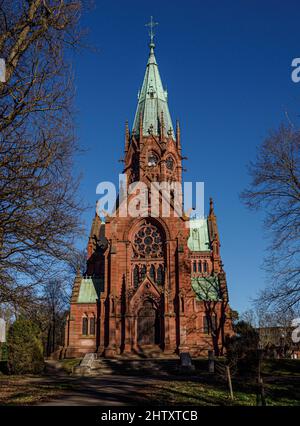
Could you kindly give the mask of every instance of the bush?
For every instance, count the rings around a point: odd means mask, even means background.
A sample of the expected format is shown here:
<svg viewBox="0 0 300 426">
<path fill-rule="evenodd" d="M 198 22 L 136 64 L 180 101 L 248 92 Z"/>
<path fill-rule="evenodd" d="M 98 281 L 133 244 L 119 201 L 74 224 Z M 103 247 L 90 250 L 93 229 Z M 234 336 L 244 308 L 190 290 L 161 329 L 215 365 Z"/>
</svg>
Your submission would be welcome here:
<svg viewBox="0 0 300 426">
<path fill-rule="evenodd" d="M 43 348 L 40 331 L 36 324 L 29 320 L 23 318 L 19 318 L 13 323 L 8 332 L 7 342 L 8 354 L 8 368 L 10 373 L 15 374 L 31 373 L 38 374 L 42 372 L 44 368 Z"/>
<path fill-rule="evenodd" d="M 0 343 L 0 361 L 2 362 L 7 361 L 8 354 L 7 343 Z"/>
<path fill-rule="evenodd" d="M 7 364 L 8 353 L 7 352 L 7 344 L 5 343 L 0 343 L 0 373 L 6 374 L 8 373 Z"/>
<path fill-rule="evenodd" d="M 257 369 L 258 361 L 258 354 L 257 350 L 259 341 L 259 336 L 256 330 L 249 324 L 243 321 L 239 321 L 234 327 L 235 335 L 227 339 L 226 346 L 226 355 L 227 359 L 231 364 L 235 365 L 240 373 L 251 373 Z"/>
</svg>

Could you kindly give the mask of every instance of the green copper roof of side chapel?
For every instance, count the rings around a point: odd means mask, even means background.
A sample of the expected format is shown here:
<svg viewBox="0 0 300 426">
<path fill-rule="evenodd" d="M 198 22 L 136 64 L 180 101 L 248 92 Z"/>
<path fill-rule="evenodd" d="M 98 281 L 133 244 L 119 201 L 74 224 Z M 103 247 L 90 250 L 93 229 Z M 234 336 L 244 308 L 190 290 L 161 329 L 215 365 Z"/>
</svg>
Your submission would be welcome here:
<svg viewBox="0 0 300 426">
<path fill-rule="evenodd" d="M 207 219 L 204 218 L 200 219 L 190 219 L 190 235 L 187 242 L 189 249 L 194 252 L 209 251 L 210 249 L 210 245 L 208 227 Z"/>
<path fill-rule="evenodd" d="M 101 291 L 102 293 L 103 291 L 103 287 L 104 285 L 103 278 L 94 278 L 91 277 L 87 278 L 82 278 L 77 303 L 94 303 L 99 299 Z"/>
<path fill-rule="evenodd" d="M 161 112 L 163 112 L 163 118 L 165 131 L 166 133 L 171 129 L 173 136 L 174 134 L 173 127 L 167 101 L 167 92 L 163 87 L 158 67 L 154 53 L 155 44 L 153 42 L 153 35 L 150 44 L 149 43 L 150 51 L 149 57 L 142 87 L 138 95 L 138 103 L 133 125 L 134 134 L 139 134 L 140 128 L 140 115 L 142 115 L 143 129 L 143 135 L 146 136 L 150 134 L 149 130 L 151 127 L 153 135 L 158 135 L 161 124 Z"/>
</svg>

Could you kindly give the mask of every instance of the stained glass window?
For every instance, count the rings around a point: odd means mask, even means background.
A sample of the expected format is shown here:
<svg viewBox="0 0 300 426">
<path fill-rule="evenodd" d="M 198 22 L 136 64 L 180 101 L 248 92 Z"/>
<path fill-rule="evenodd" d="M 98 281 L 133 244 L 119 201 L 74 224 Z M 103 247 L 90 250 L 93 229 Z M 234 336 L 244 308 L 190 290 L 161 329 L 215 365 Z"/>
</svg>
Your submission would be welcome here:
<svg viewBox="0 0 300 426">
<path fill-rule="evenodd" d="M 136 290 L 146 277 L 148 272 L 149 276 L 153 282 L 163 286 L 164 282 L 164 238 L 162 233 L 158 227 L 153 224 L 151 220 L 147 219 L 144 219 L 133 237 L 133 259 L 132 272 L 133 286 Z"/>
<path fill-rule="evenodd" d="M 82 320 L 82 335 L 86 335 L 84 336 L 88 335 L 88 319 L 87 317 L 83 317 Z"/>
<path fill-rule="evenodd" d="M 169 170 L 173 170 L 174 166 L 174 161 L 172 157 L 168 157 L 166 161 L 166 165 Z"/>
<path fill-rule="evenodd" d="M 155 272 L 155 268 L 154 265 L 151 265 L 150 270 L 150 275 L 151 279 L 155 282 L 155 277 L 156 279 L 155 274 L 156 276 Z"/>
<path fill-rule="evenodd" d="M 158 158 L 156 154 L 152 153 L 151 152 L 148 156 L 148 166 L 156 166 L 158 162 Z"/>
<path fill-rule="evenodd" d="M 94 316 L 90 318 L 90 335 L 95 335 L 95 318 Z"/>
<path fill-rule="evenodd" d="M 132 181 L 137 181 L 139 177 L 139 159 L 137 154 L 134 154 L 133 158 L 132 159 Z"/>
<path fill-rule="evenodd" d="M 160 264 L 157 270 L 157 282 L 159 285 L 163 285 L 164 281 L 164 275 L 163 266 L 161 265 Z"/>
<path fill-rule="evenodd" d="M 145 222 L 136 234 L 134 238 L 134 257 L 140 258 L 153 257 L 151 258 L 163 257 L 163 242 L 161 234 L 157 227 L 152 224 L 148 222 Z"/>
<path fill-rule="evenodd" d="M 146 265 L 143 265 L 141 269 L 141 278 L 143 281 L 146 276 L 146 274 L 147 270 Z"/>
<path fill-rule="evenodd" d="M 134 273 L 133 271 L 134 277 L 133 276 L 134 283 L 134 287 L 137 288 L 139 284 L 139 269 L 137 265 L 134 268 Z"/>
</svg>

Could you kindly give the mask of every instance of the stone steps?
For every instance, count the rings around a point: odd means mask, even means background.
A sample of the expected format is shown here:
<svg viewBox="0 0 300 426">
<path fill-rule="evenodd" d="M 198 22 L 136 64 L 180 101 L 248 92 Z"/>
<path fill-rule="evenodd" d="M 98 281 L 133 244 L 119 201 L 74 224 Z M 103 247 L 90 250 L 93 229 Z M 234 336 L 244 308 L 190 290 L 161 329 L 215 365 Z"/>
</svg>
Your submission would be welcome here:
<svg viewBox="0 0 300 426">
<path fill-rule="evenodd" d="M 90 366 L 79 366 L 75 368 L 74 375 L 87 376 L 93 376 L 110 374 L 127 375 L 157 375 L 161 376 L 174 374 L 179 371 L 179 360 L 174 358 L 170 359 L 119 359 L 111 359 L 99 358 L 94 360 Z"/>
<path fill-rule="evenodd" d="M 174 354 L 168 355 L 162 352 L 152 348 L 142 353 L 125 354 L 119 355 L 114 358 L 104 358 L 95 353 L 86 354 L 80 365 L 74 369 L 73 375 L 88 376 L 94 376 L 115 374 L 119 375 L 154 376 L 189 375 L 196 374 L 196 371 L 207 371 L 208 366 L 208 362 L 205 358 L 193 359 L 191 366 L 185 365 L 184 359 L 180 360 L 179 356 Z"/>
</svg>

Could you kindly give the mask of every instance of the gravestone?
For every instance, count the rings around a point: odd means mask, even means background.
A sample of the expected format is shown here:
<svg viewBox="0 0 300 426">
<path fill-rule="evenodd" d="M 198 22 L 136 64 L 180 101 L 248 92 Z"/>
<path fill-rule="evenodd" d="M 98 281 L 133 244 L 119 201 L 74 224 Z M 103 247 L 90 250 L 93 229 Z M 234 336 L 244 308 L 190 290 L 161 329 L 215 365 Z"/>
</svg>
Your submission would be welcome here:
<svg viewBox="0 0 300 426">
<path fill-rule="evenodd" d="M 195 367 L 192 362 L 191 356 L 190 356 L 189 352 L 182 352 L 180 355 L 180 366 L 182 369 L 189 370 L 195 370 Z"/>
<path fill-rule="evenodd" d="M 6 81 L 6 64 L 4 59 L 2 58 L 0 58 L 0 81 L 1 83 L 5 83 Z"/>
<path fill-rule="evenodd" d="M 91 367 L 94 360 L 97 359 L 97 354 L 95 353 L 86 353 L 80 364 L 80 367 Z"/>
<path fill-rule="evenodd" d="M 5 343 L 6 339 L 6 321 L 2 318 L 0 318 L 0 343 Z"/>
<path fill-rule="evenodd" d="M 209 366 L 208 364 L 209 373 L 214 373 L 215 369 L 215 368 L 214 351 L 210 350 L 209 349 L 208 354 Z"/>
</svg>

